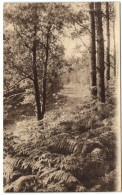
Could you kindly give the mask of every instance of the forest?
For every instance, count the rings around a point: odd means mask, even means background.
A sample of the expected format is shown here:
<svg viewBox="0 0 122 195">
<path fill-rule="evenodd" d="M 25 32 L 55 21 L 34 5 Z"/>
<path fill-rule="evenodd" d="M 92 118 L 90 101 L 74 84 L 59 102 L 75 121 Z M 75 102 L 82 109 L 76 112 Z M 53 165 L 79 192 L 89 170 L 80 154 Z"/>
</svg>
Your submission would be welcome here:
<svg viewBox="0 0 122 195">
<path fill-rule="evenodd" d="M 120 14 L 119 2 L 101 2 L 57 3 L 51 2 L 49 3 L 4 3 L 3 10 L 3 66 L 4 74 L 3 82 L 4 86 L 3 97 L 4 104 L 3 123 L 3 186 L 4 192 L 97 192 L 120 191 L 120 154 L 119 150 L 120 144 L 120 48 L 119 38 Z"/>
</svg>

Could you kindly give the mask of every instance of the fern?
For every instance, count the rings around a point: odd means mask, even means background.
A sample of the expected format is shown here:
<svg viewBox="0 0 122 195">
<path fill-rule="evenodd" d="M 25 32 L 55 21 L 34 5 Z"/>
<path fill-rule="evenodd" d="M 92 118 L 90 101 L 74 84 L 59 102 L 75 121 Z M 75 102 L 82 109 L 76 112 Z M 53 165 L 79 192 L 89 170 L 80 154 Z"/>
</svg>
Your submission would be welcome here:
<svg viewBox="0 0 122 195">
<path fill-rule="evenodd" d="M 10 158 L 12 157 L 6 157 L 8 158 L 4 159 L 3 164 L 4 165 L 3 168 L 4 168 L 3 173 L 3 177 L 4 185 L 8 184 L 9 183 L 11 179 L 10 180 L 11 175 L 13 172 L 13 165 L 15 161 L 15 159 Z"/>
<path fill-rule="evenodd" d="M 108 125 L 104 126 L 104 123 L 98 119 L 100 119 L 96 106 L 90 101 L 80 106 L 72 112 L 66 108 L 63 112 L 59 111 L 50 112 L 46 114 L 43 123 L 44 130 L 34 121 L 22 121 L 18 123 L 16 130 L 11 132 L 7 131 L 4 135 L 4 154 L 5 159 L 4 166 L 4 183 L 6 192 L 45 192 L 62 192 L 75 191 L 79 192 L 94 191 L 98 191 L 104 189 L 109 190 L 110 186 L 114 185 L 113 181 L 114 181 L 115 174 L 111 172 L 115 167 L 115 159 L 116 155 L 115 153 L 116 143 L 115 135 L 113 132 L 113 127 Z M 94 115 L 99 117 L 94 119 Z"/>
<path fill-rule="evenodd" d="M 18 171 L 24 174 L 25 175 L 32 174 L 32 168 L 31 161 L 27 158 L 23 158 L 25 157 L 20 158 L 18 157 L 14 163 L 14 167 L 13 165 L 14 169 L 12 170 L 17 171 Z"/>
<path fill-rule="evenodd" d="M 46 187 L 52 183 L 52 182 L 56 184 L 58 183 L 59 184 L 64 184 L 64 185 L 67 189 L 73 187 L 73 186 L 78 184 L 79 183 L 77 179 L 69 173 L 62 170 L 57 170 L 56 172 L 55 168 L 53 172 L 52 171 L 47 173 L 48 174 L 49 174 L 47 178 L 47 175 L 44 179 L 44 175 L 46 174 L 42 174 L 40 178 L 40 179 L 43 178 L 43 187 Z"/>
<path fill-rule="evenodd" d="M 49 142 L 48 146 L 49 144 L 48 148 L 52 151 L 58 153 L 67 155 L 70 154 L 74 154 L 72 153 L 80 151 L 83 145 L 84 144 L 80 144 L 77 140 L 74 140 L 70 138 L 65 138 L 65 137 L 61 139 L 62 138 L 58 139 L 55 137 L 54 141 L 50 140 L 50 144 Z"/>
<path fill-rule="evenodd" d="M 4 192 L 33 192 L 36 185 L 36 176 L 29 175 L 27 176 L 23 176 L 18 179 L 9 186 L 7 186 L 4 188 Z"/>
<path fill-rule="evenodd" d="M 100 142 L 94 139 L 87 139 L 87 140 L 84 144 L 82 150 L 82 156 L 86 156 L 89 152 L 90 153 L 96 148 L 104 149 L 104 145 Z"/>
<path fill-rule="evenodd" d="M 107 126 L 106 127 L 104 126 L 102 127 L 100 127 L 94 130 L 95 129 L 90 130 L 88 134 L 88 138 L 91 139 L 97 137 L 98 137 L 103 133 L 110 131 L 111 131 L 111 127 Z"/>
<path fill-rule="evenodd" d="M 29 157 L 30 153 L 30 149 L 28 148 L 22 148 L 18 150 L 15 151 L 17 152 L 16 155 L 18 157 Z"/>
<path fill-rule="evenodd" d="M 115 191 L 115 189 L 117 185 L 117 179 L 116 181 L 117 174 L 117 170 L 116 169 L 107 174 L 105 174 L 105 176 L 100 178 L 99 181 L 101 186 L 101 190 L 104 191 L 109 191 L 107 190 L 111 191 Z"/>
<path fill-rule="evenodd" d="M 65 171 L 70 173 L 75 177 L 78 179 L 80 179 L 80 178 L 82 174 L 82 159 L 76 155 L 70 155 L 66 156 L 61 162 L 60 165 L 60 169 L 65 170 Z"/>
</svg>

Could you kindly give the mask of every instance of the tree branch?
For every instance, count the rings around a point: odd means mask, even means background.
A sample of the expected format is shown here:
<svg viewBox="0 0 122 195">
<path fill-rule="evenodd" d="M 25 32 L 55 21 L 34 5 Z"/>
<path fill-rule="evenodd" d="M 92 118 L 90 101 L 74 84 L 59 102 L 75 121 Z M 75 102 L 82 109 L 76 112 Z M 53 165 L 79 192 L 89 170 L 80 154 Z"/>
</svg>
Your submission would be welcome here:
<svg viewBox="0 0 122 195">
<path fill-rule="evenodd" d="M 21 92 L 21 93 L 14 94 L 7 97 L 4 97 L 4 101 L 5 100 L 9 98 L 11 99 L 17 96 L 22 94 L 23 95 L 29 94 L 27 92 L 25 93 Z"/>
<path fill-rule="evenodd" d="M 23 39 L 23 37 L 15 26 L 13 22 L 13 24 L 14 28 L 22 40 L 23 43 L 25 47 L 29 49 L 30 50 L 32 50 L 32 48 L 30 48 L 30 47 Z"/>
<path fill-rule="evenodd" d="M 15 83 L 11 88 L 8 88 L 8 90 L 10 90 L 14 88 L 17 84 L 26 79 L 28 78 L 26 77 L 27 78 L 23 78 Z M 6 95 L 6 94 L 5 93 L 5 95 Z"/>
<path fill-rule="evenodd" d="M 34 79 L 26 72 L 17 66 L 13 64 L 12 64 L 14 68 L 15 68 L 19 71 L 21 72 L 22 76 L 26 77 L 25 76 L 27 77 L 25 78 L 28 78 L 33 81 Z"/>
<path fill-rule="evenodd" d="M 79 37 L 79 38 L 83 44 L 87 49 L 91 54 L 91 51 L 86 45 L 82 39 L 82 38 Z"/>
</svg>

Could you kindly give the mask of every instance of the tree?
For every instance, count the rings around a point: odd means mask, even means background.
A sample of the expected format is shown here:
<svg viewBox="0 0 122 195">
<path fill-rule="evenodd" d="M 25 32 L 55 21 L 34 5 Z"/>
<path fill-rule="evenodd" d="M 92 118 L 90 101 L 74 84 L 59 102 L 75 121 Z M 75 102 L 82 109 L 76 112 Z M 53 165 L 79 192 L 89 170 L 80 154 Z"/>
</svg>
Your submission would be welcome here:
<svg viewBox="0 0 122 195">
<path fill-rule="evenodd" d="M 91 78 L 90 76 L 91 80 L 91 94 L 93 95 L 97 95 L 96 84 L 96 47 L 95 32 L 95 16 L 94 3 L 90 2 L 92 3 L 89 3 L 90 13 L 89 11 L 90 15 L 90 28 L 91 34 L 90 32 L 91 44 L 90 54 L 91 58 Z"/>
<path fill-rule="evenodd" d="M 97 92 L 98 100 L 103 103 L 105 103 L 105 92 L 104 75 L 104 42 L 103 35 L 102 20 L 102 16 L 101 3 L 97 3 L 99 2 L 95 3 L 96 18 L 96 22 L 97 38 L 97 59 L 98 57 L 97 62 L 97 75 L 98 73 L 97 82 Z"/>
<path fill-rule="evenodd" d="M 61 58 L 63 58 L 63 52 L 61 48 L 62 47 L 58 47 L 59 43 L 59 34 L 61 33 L 63 26 L 62 15 L 63 17 L 66 13 L 67 8 L 61 4 L 46 4 L 42 3 L 38 4 L 24 3 L 25 4 L 18 3 L 20 4 L 14 4 L 11 9 L 7 9 L 4 13 L 5 19 L 6 17 L 13 28 L 13 31 L 11 37 L 13 39 L 9 39 L 9 42 L 7 42 L 7 38 L 5 38 L 5 49 L 4 47 L 5 53 L 6 63 L 9 64 L 9 68 L 13 69 L 21 75 L 22 79 L 30 79 L 33 83 L 34 88 L 35 92 L 35 96 L 37 111 L 37 117 L 39 121 L 44 117 L 46 103 L 47 83 L 47 70 L 50 63 L 53 59 L 52 67 L 55 61 L 58 64 Z M 5 33 L 5 37 L 8 35 Z"/>
<path fill-rule="evenodd" d="M 109 80 L 110 80 L 110 31 L 109 27 L 110 29 L 109 20 L 109 4 L 110 3 L 106 2 L 106 21 L 107 35 L 107 47 L 106 62 L 106 79 Z"/>
<path fill-rule="evenodd" d="M 21 76 L 23 80 L 23 78 L 25 79 L 30 78 L 28 79 L 32 80 L 35 92 L 35 97 L 37 109 L 37 116 L 38 120 L 42 119 L 41 106 L 40 99 L 40 95 L 38 82 L 37 65 L 37 27 L 38 23 L 37 8 L 33 3 L 33 5 L 27 4 L 15 4 L 14 7 L 15 10 L 13 14 L 9 13 L 6 13 L 5 17 L 7 17 L 11 25 L 13 25 L 13 43 L 9 42 L 10 44 L 10 49 L 6 55 L 8 59 L 7 60 L 7 64 L 9 60 L 10 65 L 11 63 L 11 68 L 16 69 L 16 70 Z"/>
<path fill-rule="evenodd" d="M 114 48 L 114 76 L 116 76 L 116 49 L 115 36 L 115 12 L 114 3 L 113 5 L 113 14 L 114 12 L 113 19 L 113 34 Z"/>
<path fill-rule="evenodd" d="M 37 37 L 37 24 L 38 26 L 37 21 L 38 23 L 37 16 L 37 8 L 35 5 L 34 10 L 35 8 L 34 13 L 34 35 L 33 35 L 34 37 L 32 50 L 33 54 L 33 74 L 34 78 L 33 80 L 35 92 L 35 97 L 37 108 L 37 114 L 38 120 L 41 120 L 43 117 L 43 115 L 41 111 L 40 95 L 38 82 L 37 67 L 37 63 L 36 65 L 37 61 L 36 53 L 37 51 L 37 39 L 36 41 Z"/>
</svg>

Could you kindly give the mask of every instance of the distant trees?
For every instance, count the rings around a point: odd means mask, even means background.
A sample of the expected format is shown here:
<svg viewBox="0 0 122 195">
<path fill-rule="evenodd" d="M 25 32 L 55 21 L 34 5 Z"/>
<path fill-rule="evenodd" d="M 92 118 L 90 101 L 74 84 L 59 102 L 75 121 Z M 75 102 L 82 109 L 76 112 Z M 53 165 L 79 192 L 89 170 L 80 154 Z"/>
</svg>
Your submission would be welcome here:
<svg viewBox="0 0 122 195">
<path fill-rule="evenodd" d="M 105 13 L 103 12 L 102 3 L 97 2 L 95 3 L 91 3 L 93 2 L 89 3 L 90 26 L 90 38 L 91 40 L 90 45 L 91 51 L 90 49 L 91 61 L 91 94 L 94 95 L 95 95 L 94 90 L 93 90 L 97 84 L 97 96 L 99 101 L 103 103 L 105 103 L 105 77 L 107 81 L 110 80 L 110 67 L 112 66 L 110 60 L 110 6 L 108 2 L 107 1 L 104 5 L 105 9 Z M 103 30 L 105 27 L 105 25 L 103 25 L 102 18 L 105 17 L 106 21 L 106 33 L 107 31 L 106 38 L 106 55 L 105 54 L 104 39 L 103 34 Z M 115 74 L 115 65 L 116 59 L 115 61 L 116 56 L 115 49 L 115 16 L 113 13 L 114 23 L 114 29 L 113 33 L 114 41 L 114 53 L 113 57 L 114 61 L 114 76 Z M 105 73 L 105 67 L 106 69 L 106 76 Z M 105 56 L 106 56 L 106 60 L 105 61 Z M 97 81 L 96 79 L 97 77 Z"/>
<path fill-rule="evenodd" d="M 103 33 L 102 20 L 102 16 L 101 3 L 91 3 L 93 2 L 89 3 L 90 13 L 90 26 L 91 34 L 90 32 L 91 42 L 91 47 L 90 51 L 91 59 L 91 94 L 94 95 L 98 94 L 97 95 L 99 101 L 104 103 L 105 101 L 105 92 L 104 75 L 104 46 Z M 96 79 L 96 39 L 97 41 L 97 76 L 97 82 Z M 97 86 L 97 91 L 96 88 L 96 84 Z M 97 37 L 96 35 L 97 33 Z"/>
</svg>

